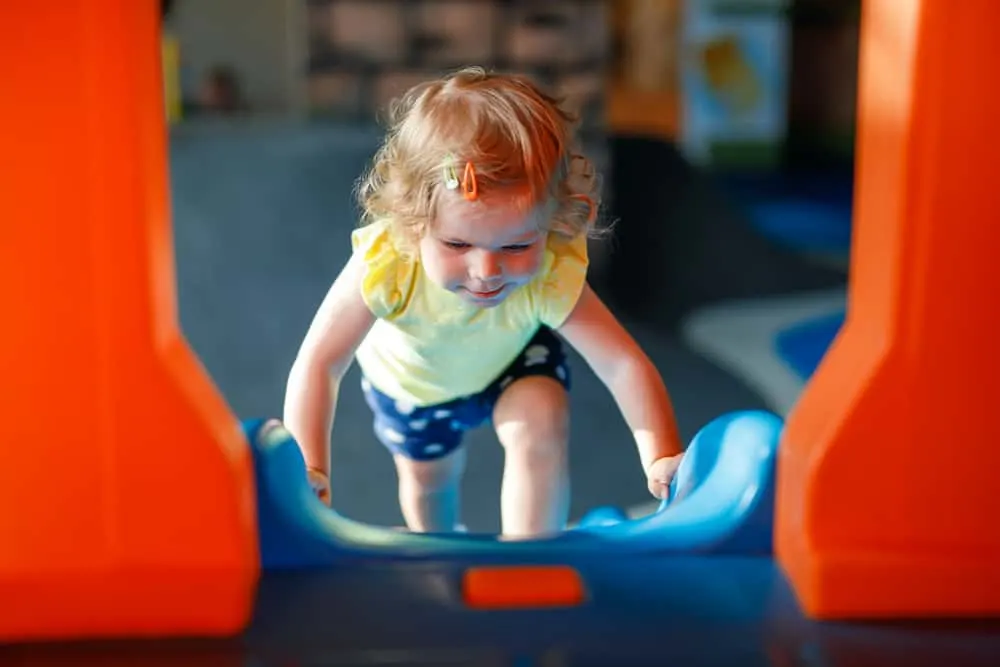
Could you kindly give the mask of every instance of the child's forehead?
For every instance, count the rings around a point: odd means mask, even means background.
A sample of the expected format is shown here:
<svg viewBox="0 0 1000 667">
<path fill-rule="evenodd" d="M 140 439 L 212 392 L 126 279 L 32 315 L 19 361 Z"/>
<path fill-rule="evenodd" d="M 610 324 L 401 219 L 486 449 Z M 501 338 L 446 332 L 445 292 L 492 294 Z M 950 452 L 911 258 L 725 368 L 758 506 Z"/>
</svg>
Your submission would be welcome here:
<svg viewBox="0 0 1000 667">
<path fill-rule="evenodd" d="M 517 202 L 513 198 L 508 200 L 471 202 L 459 201 L 445 203 L 439 207 L 434 225 L 434 232 L 438 237 L 460 240 L 476 245 L 490 245 L 506 243 L 535 235 L 544 228 L 544 206 L 526 206 Z"/>
</svg>

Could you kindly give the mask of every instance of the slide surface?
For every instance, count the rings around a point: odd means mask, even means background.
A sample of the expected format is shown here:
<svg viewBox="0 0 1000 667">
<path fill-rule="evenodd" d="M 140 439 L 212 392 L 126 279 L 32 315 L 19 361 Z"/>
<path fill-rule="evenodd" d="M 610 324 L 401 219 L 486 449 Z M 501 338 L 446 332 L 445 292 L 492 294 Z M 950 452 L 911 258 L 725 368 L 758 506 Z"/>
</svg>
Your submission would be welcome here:
<svg viewBox="0 0 1000 667">
<path fill-rule="evenodd" d="M 262 420 L 245 423 L 255 462 L 262 561 L 264 569 L 321 567 L 349 559 L 479 559 L 517 562 L 574 558 L 603 558 L 610 554 L 769 554 L 771 546 L 775 459 L 783 424 L 780 418 L 768 412 L 739 412 L 721 416 L 707 425 L 693 438 L 668 500 L 652 515 L 628 521 L 609 508 L 599 508 L 573 528 L 547 539 L 505 542 L 487 534 L 416 534 L 403 530 L 370 526 L 345 518 L 319 502 L 306 482 L 304 462 L 295 442 L 284 428 L 267 426 Z"/>
</svg>

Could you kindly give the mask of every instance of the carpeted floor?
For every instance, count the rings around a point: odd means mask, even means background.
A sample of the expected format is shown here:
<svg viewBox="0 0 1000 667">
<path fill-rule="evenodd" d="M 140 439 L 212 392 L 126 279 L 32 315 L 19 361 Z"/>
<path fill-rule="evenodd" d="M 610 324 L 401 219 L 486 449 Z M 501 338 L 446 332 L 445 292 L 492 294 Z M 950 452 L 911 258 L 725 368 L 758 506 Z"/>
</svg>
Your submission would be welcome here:
<svg viewBox="0 0 1000 667">
<path fill-rule="evenodd" d="M 351 188 L 378 141 L 376 131 L 368 129 L 249 122 L 181 127 L 171 137 L 172 182 L 181 318 L 187 337 L 239 416 L 280 416 L 285 377 L 311 316 L 349 252 L 348 234 L 357 222 Z M 610 395 L 578 359 L 574 359 L 572 468 L 574 517 L 597 505 L 635 506 L 649 501 L 632 442 Z M 739 381 L 682 345 L 672 325 L 657 317 L 644 317 L 642 308 L 617 308 L 619 289 L 599 287 L 661 369 L 674 396 L 683 436 L 689 438 L 710 419 L 729 410 L 765 407 L 765 401 Z M 355 369 L 347 378 L 334 427 L 334 502 L 338 510 L 351 517 L 381 525 L 402 524 L 395 496 L 395 478 L 388 454 L 374 441 Z M 502 454 L 492 433 L 483 430 L 469 437 L 470 459 L 465 485 L 465 521 L 473 531 L 499 528 L 498 501 Z M 682 211 L 687 229 L 703 223 L 707 214 L 717 227 L 720 207 L 709 189 L 688 188 Z M 780 288 L 773 267 L 748 258 L 741 265 L 747 273 L 760 264 L 768 286 Z M 622 215 L 619 225 L 629 240 L 641 233 L 642 220 Z M 796 289 L 796 280 L 815 286 L 812 272 L 804 280 L 792 272 L 781 280 L 787 289 Z M 650 213 L 670 210 L 652 205 Z"/>
</svg>

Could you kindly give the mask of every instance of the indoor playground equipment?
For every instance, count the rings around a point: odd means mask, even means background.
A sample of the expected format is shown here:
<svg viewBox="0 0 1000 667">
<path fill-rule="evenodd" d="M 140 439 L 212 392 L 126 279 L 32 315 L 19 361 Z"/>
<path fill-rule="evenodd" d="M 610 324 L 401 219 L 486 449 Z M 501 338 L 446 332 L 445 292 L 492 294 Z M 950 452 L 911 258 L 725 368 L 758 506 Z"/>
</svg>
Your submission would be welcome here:
<svg viewBox="0 0 1000 667">
<path fill-rule="evenodd" d="M 0 642 L 106 637 L 231 636 L 246 632 L 314 654 L 327 642 L 400 650 L 468 645 L 478 656 L 460 664 L 536 664 L 483 658 L 483 647 L 559 651 L 582 645 L 611 656 L 638 649 L 652 663 L 749 665 L 770 637 L 828 619 L 996 616 L 1000 609 L 1000 535 L 994 479 L 1000 464 L 1000 423 L 992 413 L 1000 396 L 1000 350 L 996 347 L 1000 189 L 993 166 L 999 147 L 1000 91 L 989 85 L 998 57 L 993 32 L 1000 6 L 991 0 L 866 0 L 863 24 L 858 180 L 849 301 L 845 323 L 786 422 L 764 413 L 724 414 L 700 432 L 666 508 L 633 522 L 605 509 L 553 539 L 508 543 L 477 535 L 415 535 L 361 526 L 320 507 L 305 487 L 301 460 L 282 429 L 235 418 L 179 331 L 176 312 L 157 10 L 154 3 L 129 0 L 66 0 L 56 12 L 44 3 L 4 3 L 0 25 L 15 33 L 0 42 L 5 70 L 3 149 L 7 170 L 0 196 L 2 305 L 7 316 L 0 353 L 7 392 L 1 408 L 6 430 L 0 465 Z M 834 659 L 818 638 L 781 664 L 834 664 Z M 845 652 L 899 639 L 862 627 L 850 631 Z M 956 665 L 954 650 L 935 645 L 933 632 L 909 648 Z M 999 645 L 969 631 L 960 651 L 996 651 Z M 783 590 L 794 592 L 794 606 L 775 606 Z M 459 664 L 439 656 L 422 664 Z M 809 663 L 807 651 L 828 652 Z"/>
<path fill-rule="evenodd" d="M 750 412 L 722 416 L 705 427 L 693 440 L 672 486 L 670 498 L 651 516 L 630 520 L 614 507 L 597 508 L 585 516 L 577 527 L 545 540 L 499 542 L 494 535 L 435 535 L 415 534 L 353 522 L 324 507 L 306 482 L 305 465 L 297 445 L 280 425 L 267 426 L 259 420 L 246 422 L 246 434 L 254 453 L 258 507 L 258 526 L 263 568 L 319 568 L 351 559 L 482 558 L 505 563 L 527 559 L 535 563 L 612 552 L 617 555 L 686 553 L 762 555 L 771 553 L 773 502 L 773 467 L 782 424 L 778 418 L 768 413 Z M 545 597 L 553 591 L 539 590 L 528 595 Z"/>
</svg>

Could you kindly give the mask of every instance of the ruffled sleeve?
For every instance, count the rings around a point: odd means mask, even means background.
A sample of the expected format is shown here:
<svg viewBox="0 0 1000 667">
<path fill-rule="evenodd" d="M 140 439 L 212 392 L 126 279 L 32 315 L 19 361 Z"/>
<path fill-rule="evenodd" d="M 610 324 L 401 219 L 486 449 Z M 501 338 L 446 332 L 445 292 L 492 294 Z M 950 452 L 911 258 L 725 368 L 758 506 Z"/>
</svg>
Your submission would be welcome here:
<svg viewBox="0 0 1000 667">
<path fill-rule="evenodd" d="M 565 321 L 574 309 L 586 283 L 589 260 L 586 234 L 580 234 L 572 239 L 565 239 L 553 234 L 549 238 L 541 272 L 534 285 L 534 299 L 539 319 L 542 324 L 557 330 Z"/>
<path fill-rule="evenodd" d="M 373 314 L 380 319 L 391 319 L 400 315 L 404 312 L 413 288 L 415 272 L 415 264 L 403 256 L 398 250 L 391 233 L 391 228 L 387 223 L 376 222 L 354 230 L 351 236 L 353 252 L 361 259 L 366 268 L 362 281 L 361 290 L 363 299 Z"/>
</svg>

